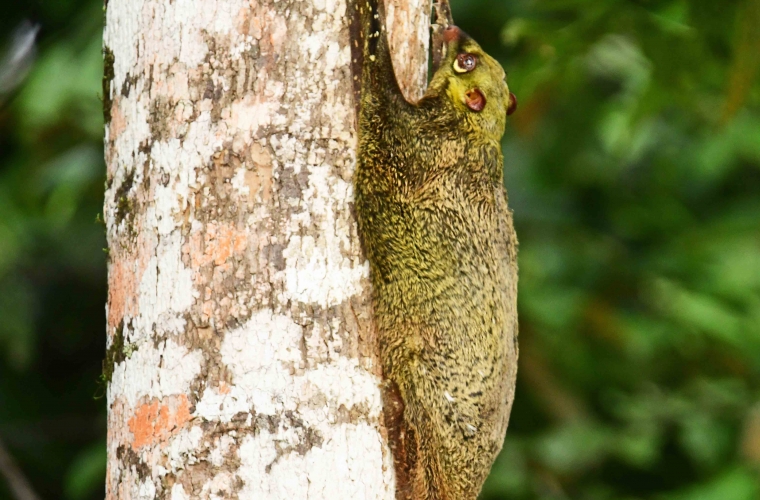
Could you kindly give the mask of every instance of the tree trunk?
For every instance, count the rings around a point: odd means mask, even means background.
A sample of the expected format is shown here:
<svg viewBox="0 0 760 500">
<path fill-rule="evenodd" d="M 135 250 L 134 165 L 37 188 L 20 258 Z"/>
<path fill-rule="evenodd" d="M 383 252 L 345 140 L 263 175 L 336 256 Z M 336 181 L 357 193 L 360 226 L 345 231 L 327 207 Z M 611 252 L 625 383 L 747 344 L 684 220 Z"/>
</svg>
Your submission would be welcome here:
<svg viewBox="0 0 760 500">
<path fill-rule="evenodd" d="M 382 427 L 379 373 L 369 303 L 368 265 L 362 254 L 351 210 L 356 137 L 345 0 L 284 1 L 202 0 L 109 0 L 106 13 L 104 99 L 107 188 L 104 208 L 109 248 L 108 349 L 103 373 L 108 386 L 108 447 L 107 498 L 393 499 L 392 461 Z M 429 0 L 397 0 L 388 12 L 392 42 L 396 41 L 402 86 L 410 97 L 418 97 L 425 80 Z"/>
</svg>

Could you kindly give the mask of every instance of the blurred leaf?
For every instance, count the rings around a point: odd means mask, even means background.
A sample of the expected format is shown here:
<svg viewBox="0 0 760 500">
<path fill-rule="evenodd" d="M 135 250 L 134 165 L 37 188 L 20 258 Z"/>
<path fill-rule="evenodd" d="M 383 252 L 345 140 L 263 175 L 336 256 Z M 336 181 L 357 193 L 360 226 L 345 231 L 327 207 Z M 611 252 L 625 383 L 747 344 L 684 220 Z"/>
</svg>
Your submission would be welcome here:
<svg viewBox="0 0 760 500">
<path fill-rule="evenodd" d="M 757 476 L 749 471 L 744 469 L 733 469 L 725 472 L 721 475 L 711 481 L 699 486 L 690 488 L 681 493 L 671 495 L 661 496 L 662 500 L 753 500 L 757 499 L 760 492 L 757 481 Z"/>
<path fill-rule="evenodd" d="M 544 437 L 539 443 L 536 450 L 541 461 L 551 469 L 562 474 L 570 473 L 600 463 L 605 454 L 612 444 L 611 437 L 606 430 L 597 425 L 587 422 L 574 422 L 558 428 Z"/>
<path fill-rule="evenodd" d="M 662 278 L 654 281 L 651 291 L 652 299 L 656 306 L 668 316 L 677 321 L 695 333 L 706 333 L 715 336 L 718 340 L 738 346 L 742 340 L 741 318 L 729 306 L 710 296 L 690 291 L 674 282 Z"/>
<path fill-rule="evenodd" d="M 740 7 L 737 11 L 737 37 L 733 63 L 730 71 L 726 102 L 722 118 L 724 123 L 729 121 L 744 104 L 752 86 L 758 75 L 760 68 L 760 29 L 760 0 L 743 0 Z"/>
<path fill-rule="evenodd" d="M 102 491 L 106 472 L 106 442 L 103 440 L 81 452 L 74 460 L 69 469 L 66 476 L 65 489 L 66 498 L 73 500 L 81 500 L 90 497 L 93 493 Z"/>
<path fill-rule="evenodd" d="M 54 227 L 63 227 L 69 223 L 77 208 L 84 191 L 102 176 L 102 152 L 94 147 L 87 145 L 83 145 L 71 149 L 55 159 L 44 169 L 45 178 L 41 186 L 50 192 L 45 209 L 46 215 Z"/>
<path fill-rule="evenodd" d="M 694 413 L 686 416 L 683 421 L 680 439 L 692 459 L 703 465 L 716 465 L 723 457 L 730 448 L 732 435 L 726 425 L 722 424 L 708 414 Z"/>
<path fill-rule="evenodd" d="M 481 498 L 502 498 L 505 496 L 512 497 L 527 494 L 527 485 L 529 477 L 527 458 L 525 455 L 524 444 L 516 440 L 512 440 L 505 444 L 502 452 L 493 467 L 495 473 L 493 476 L 494 479 L 487 484 L 482 493 Z"/>
<path fill-rule="evenodd" d="M 24 111 L 20 114 L 19 121 L 23 132 L 28 135 L 50 128 L 67 119 L 66 114 L 73 111 L 76 115 L 75 126 L 91 136 L 99 136 L 102 132 L 102 118 L 101 105 L 97 97 L 99 92 L 103 67 L 101 49 L 102 41 L 98 37 L 90 40 L 84 49 L 79 49 L 73 44 L 60 44 L 43 53 L 28 78 L 17 104 Z"/>
<path fill-rule="evenodd" d="M 16 370 L 27 368 L 35 349 L 34 320 L 34 296 L 29 284 L 21 282 L 15 279 L 0 279 L 0 327 L 0 346 L 4 351 L 4 356 L 9 365 Z"/>
<path fill-rule="evenodd" d="M 0 104 L 3 104 L 4 95 L 10 92 L 20 84 L 26 76 L 34 60 L 36 53 L 36 49 L 35 42 L 39 27 L 30 23 L 29 21 L 23 21 L 14 31 L 11 41 L 8 48 L 0 59 Z"/>
</svg>

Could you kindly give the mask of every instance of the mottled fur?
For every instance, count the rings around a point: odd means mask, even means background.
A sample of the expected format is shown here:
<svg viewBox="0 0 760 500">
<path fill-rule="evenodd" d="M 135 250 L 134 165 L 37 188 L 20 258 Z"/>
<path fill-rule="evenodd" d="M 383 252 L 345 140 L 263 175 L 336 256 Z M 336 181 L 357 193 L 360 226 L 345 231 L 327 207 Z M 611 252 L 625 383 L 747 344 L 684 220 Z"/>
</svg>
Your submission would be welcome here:
<svg viewBox="0 0 760 500">
<path fill-rule="evenodd" d="M 358 0 L 365 37 L 359 128 L 359 151 L 356 178 L 356 206 L 361 237 L 371 266 L 374 305 L 385 384 L 385 410 L 397 475 L 397 498 L 419 500 L 475 500 L 505 437 L 514 392 L 517 360 L 517 241 L 503 183 L 501 142 L 510 98 L 503 68 L 457 27 L 449 28 L 446 56 L 419 103 L 408 103 L 401 94 L 394 75 L 382 22 L 384 14 L 374 1 Z M 454 59 L 461 52 L 476 54 L 480 63 L 473 72 L 460 74 L 453 70 Z M 480 113 L 466 107 L 465 92 L 478 87 L 488 102 Z"/>
</svg>

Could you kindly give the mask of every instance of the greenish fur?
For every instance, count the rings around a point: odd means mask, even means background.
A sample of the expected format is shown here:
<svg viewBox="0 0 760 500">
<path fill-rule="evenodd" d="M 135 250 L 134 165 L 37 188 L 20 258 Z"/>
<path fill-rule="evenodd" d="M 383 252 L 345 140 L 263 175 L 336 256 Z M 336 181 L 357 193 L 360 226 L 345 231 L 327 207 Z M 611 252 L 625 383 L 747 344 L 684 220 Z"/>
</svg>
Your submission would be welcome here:
<svg viewBox="0 0 760 500">
<path fill-rule="evenodd" d="M 395 80 L 385 34 L 379 26 L 384 13 L 373 4 L 359 0 L 365 39 L 359 126 L 359 151 L 356 178 L 356 209 L 362 241 L 370 263 L 374 306 L 385 385 L 385 411 L 395 463 L 398 499 L 431 500 L 475 499 L 503 443 L 514 393 L 517 355 L 517 241 L 503 183 L 501 143 L 510 96 L 502 67 L 465 34 L 448 43 L 447 54 L 423 98 L 413 105 L 404 99 Z M 457 53 L 476 53 L 480 62 L 472 73 L 458 74 L 451 68 Z M 464 92 L 478 87 L 488 100 L 482 112 L 472 112 L 465 104 Z"/>
</svg>

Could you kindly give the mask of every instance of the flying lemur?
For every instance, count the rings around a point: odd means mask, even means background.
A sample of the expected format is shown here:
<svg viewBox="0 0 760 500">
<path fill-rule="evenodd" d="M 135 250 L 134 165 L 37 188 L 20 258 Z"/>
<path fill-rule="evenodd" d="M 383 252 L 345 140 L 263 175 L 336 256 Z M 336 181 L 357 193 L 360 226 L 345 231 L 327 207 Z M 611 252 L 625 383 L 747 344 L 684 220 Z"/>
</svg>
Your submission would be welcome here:
<svg viewBox="0 0 760 500">
<path fill-rule="evenodd" d="M 395 77 L 384 27 L 383 0 L 354 0 L 362 34 L 358 161 L 356 173 L 356 212 L 363 246 L 369 260 L 375 316 L 384 381 L 384 412 L 395 463 L 398 500 L 475 500 L 505 437 L 514 394 L 517 365 L 517 242 L 503 181 L 503 159 L 500 143 L 508 116 L 516 107 L 516 98 L 509 91 L 501 65 L 459 28 L 451 24 L 440 33 L 445 52 L 424 96 L 413 104 L 404 98 Z"/>
</svg>

